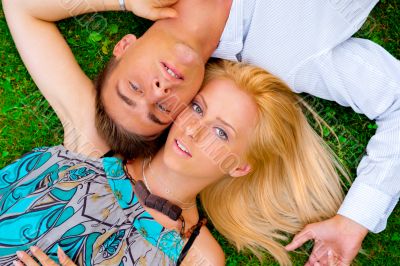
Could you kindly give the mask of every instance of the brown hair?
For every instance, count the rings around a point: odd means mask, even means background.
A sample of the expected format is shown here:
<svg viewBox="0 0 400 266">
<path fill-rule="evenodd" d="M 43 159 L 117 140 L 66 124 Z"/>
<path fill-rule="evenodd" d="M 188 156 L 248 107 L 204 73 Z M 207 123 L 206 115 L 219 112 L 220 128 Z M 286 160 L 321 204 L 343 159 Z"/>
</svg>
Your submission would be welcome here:
<svg viewBox="0 0 400 266">
<path fill-rule="evenodd" d="M 94 82 L 96 93 L 96 109 L 95 124 L 99 134 L 107 143 L 114 152 L 123 156 L 124 158 L 129 159 L 140 157 L 148 157 L 154 155 L 164 144 L 169 130 L 167 129 L 163 131 L 159 137 L 154 140 L 146 140 L 143 136 L 130 132 L 116 122 L 108 115 L 103 103 L 101 95 L 104 84 L 114 68 L 117 66 L 118 62 L 113 56 L 104 69 L 97 77 Z"/>
</svg>

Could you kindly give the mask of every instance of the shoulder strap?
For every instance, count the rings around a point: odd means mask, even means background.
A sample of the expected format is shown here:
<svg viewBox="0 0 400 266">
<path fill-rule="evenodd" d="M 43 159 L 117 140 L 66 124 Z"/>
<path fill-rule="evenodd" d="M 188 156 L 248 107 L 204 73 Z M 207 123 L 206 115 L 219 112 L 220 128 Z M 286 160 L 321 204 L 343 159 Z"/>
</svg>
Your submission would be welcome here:
<svg viewBox="0 0 400 266">
<path fill-rule="evenodd" d="M 109 157 L 113 157 L 115 154 L 115 152 L 111 150 L 110 150 L 107 152 L 102 156 L 100 157 L 102 158 Z"/>
<path fill-rule="evenodd" d="M 189 238 L 188 241 L 183 248 L 179 257 L 177 261 L 177 266 L 178 266 L 182 263 L 188 252 L 193 244 L 193 243 L 199 234 L 202 226 L 206 224 L 207 220 L 204 218 L 200 218 L 198 223 L 192 227 L 189 231 L 191 233 Z"/>
</svg>

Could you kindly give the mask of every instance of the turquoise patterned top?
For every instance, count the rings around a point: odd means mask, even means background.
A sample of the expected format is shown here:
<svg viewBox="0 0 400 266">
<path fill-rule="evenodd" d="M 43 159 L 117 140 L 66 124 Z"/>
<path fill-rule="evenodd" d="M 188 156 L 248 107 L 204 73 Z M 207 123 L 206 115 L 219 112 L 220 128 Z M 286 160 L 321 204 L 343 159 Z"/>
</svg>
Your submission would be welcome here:
<svg viewBox="0 0 400 266">
<path fill-rule="evenodd" d="M 12 261 L 16 259 L 16 250 L 28 250 L 34 244 L 42 249 L 57 262 L 57 245 L 61 246 L 68 256 L 78 265 L 175 265 L 184 243 L 177 231 L 167 229 L 157 222 L 141 205 L 133 190 L 132 182 L 124 174 L 121 160 L 113 157 L 99 159 L 86 157 L 68 150 L 61 146 L 39 148 L 35 149 L 18 160 L 0 170 L 0 265 L 12 265 Z"/>
</svg>

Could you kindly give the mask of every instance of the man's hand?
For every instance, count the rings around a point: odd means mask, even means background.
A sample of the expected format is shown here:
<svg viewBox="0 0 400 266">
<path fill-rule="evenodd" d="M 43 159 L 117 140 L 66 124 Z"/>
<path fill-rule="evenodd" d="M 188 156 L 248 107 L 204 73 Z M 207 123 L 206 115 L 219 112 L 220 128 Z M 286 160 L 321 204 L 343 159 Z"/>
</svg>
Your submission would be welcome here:
<svg viewBox="0 0 400 266">
<path fill-rule="evenodd" d="M 291 243 L 290 243 L 285 247 L 287 251 L 292 251 L 298 248 L 309 240 L 314 240 L 314 247 L 306 266 L 323 265 L 327 265 L 331 266 L 336 265 L 350 265 L 350 264 L 357 254 L 361 247 L 362 242 L 368 232 L 366 228 L 348 218 L 340 215 L 337 215 L 332 218 L 322 222 L 307 225 L 304 229 L 295 236 Z"/>
<path fill-rule="evenodd" d="M 38 248 L 34 246 L 31 246 L 30 250 L 31 250 L 32 254 L 36 257 L 42 266 L 57 266 L 58 264 L 48 257 L 43 251 Z M 21 261 L 15 261 L 14 264 L 16 266 L 39 266 L 39 264 L 30 256 L 25 252 L 24 251 L 20 251 L 16 253 L 18 257 Z M 63 251 L 59 246 L 57 252 L 57 253 L 61 266 L 77 266 Z"/>
<path fill-rule="evenodd" d="M 127 10 L 132 11 L 136 15 L 147 19 L 154 20 L 152 21 L 167 18 L 172 18 L 177 16 L 177 12 L 172 6 L 179 0 L 125 0 L 125 3 Z"/>
</svg>

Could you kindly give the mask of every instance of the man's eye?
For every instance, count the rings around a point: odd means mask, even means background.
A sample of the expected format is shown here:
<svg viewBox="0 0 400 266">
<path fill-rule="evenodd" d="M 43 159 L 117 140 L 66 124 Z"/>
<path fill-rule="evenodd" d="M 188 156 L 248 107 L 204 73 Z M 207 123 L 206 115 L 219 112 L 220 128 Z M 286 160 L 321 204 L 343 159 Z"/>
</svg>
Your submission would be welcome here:
<svg viewBox="0 0 400 266">
<path fill-rule="evenodd" d="M 201 115 L 203 112 L 201 108 L 197 103 L 193 102 L 192 103 L 192 110 Z"/>
<path fill-rule="evenodd" d="M 217 136 L 218 137 L 222 139 L 223 140 L 228 140 L 228 136 L 226 132 L 223 129 L 219 128 L 215 128 Z"/>
<path fill-rule="evenodd" d="M 139 90 L 138 86 L 134 84 L 131 82 L 129 82 L 132 89 L 135 91 L 139 92 Z"/>
<path fill-rule="evenodd" d="M 164 106 L 158 103 L 157 104 L 158 109 L 162 112 L 166 112 L 165 113 L 169 112 Z"/>
</svg>

